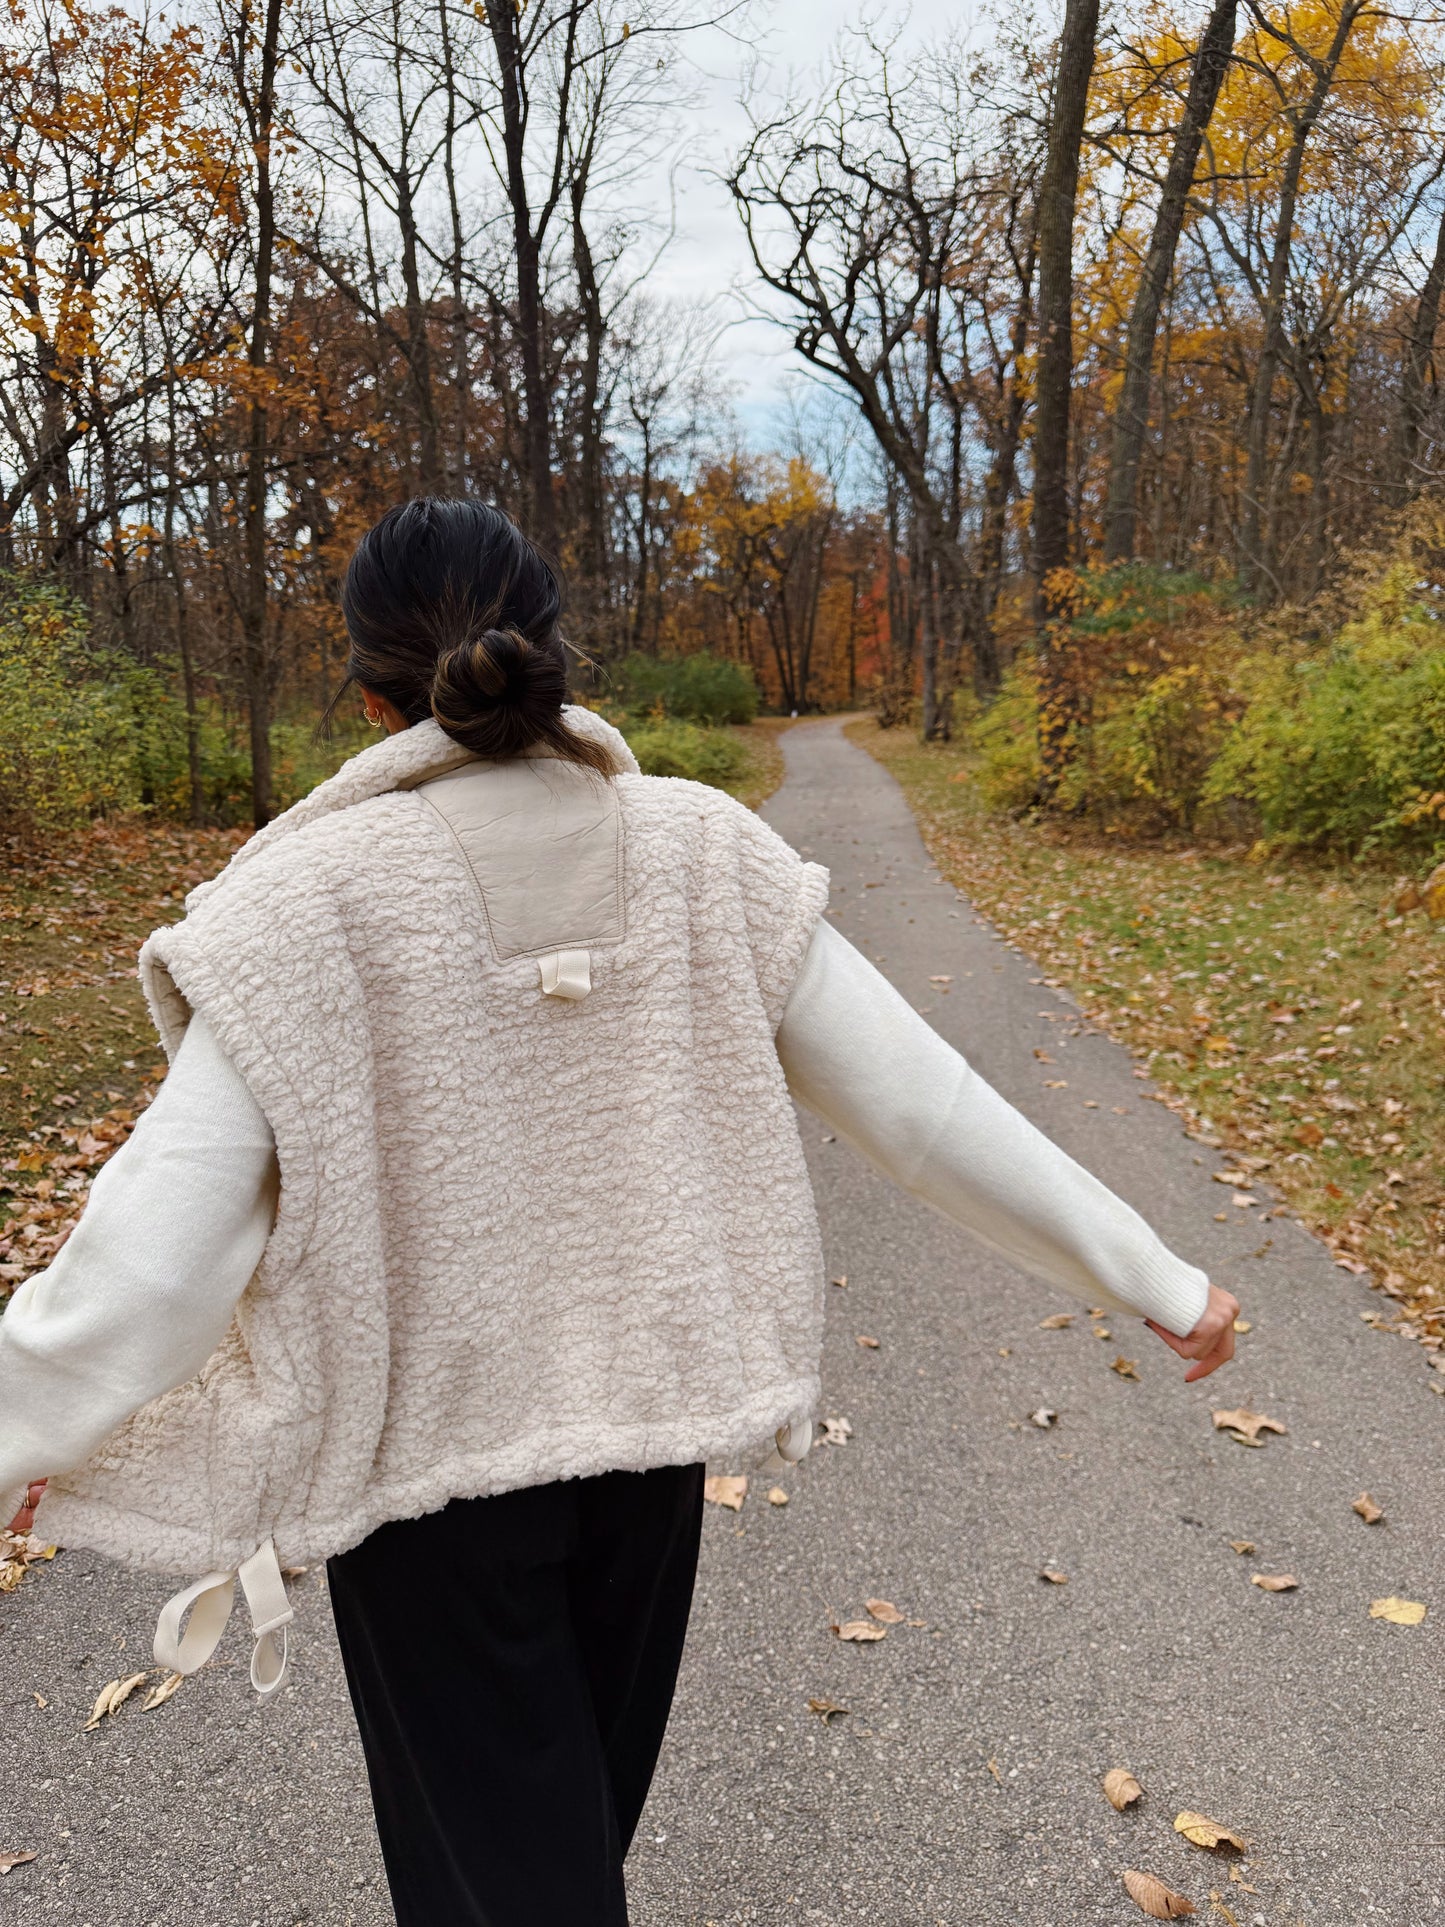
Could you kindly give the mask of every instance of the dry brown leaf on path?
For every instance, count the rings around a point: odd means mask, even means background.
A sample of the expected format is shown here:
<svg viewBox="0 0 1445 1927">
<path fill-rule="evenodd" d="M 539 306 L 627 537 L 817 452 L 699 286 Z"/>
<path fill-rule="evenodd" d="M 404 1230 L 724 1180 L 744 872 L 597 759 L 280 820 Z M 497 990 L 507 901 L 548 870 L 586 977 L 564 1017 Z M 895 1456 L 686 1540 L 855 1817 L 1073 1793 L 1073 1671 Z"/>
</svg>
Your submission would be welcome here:
<svg viewBox="0 0 1445 1927">
<path fill-rule="evenodd" d="M 1257 1549 L 1255 1543 L 1246 1539 L 1237 1539 L 1229 1542 L 1232 1550 L 1240 1556 L 1247 1556 L 1254 1553 Z"/>
<path fill-rule="evenodd" d="M 151 1689 L 141 1704 L 141 1712 L 150 1711 L 166 1703 L 175 1693 L 181 1684 L 185 1676 L 178 1672 L 173 1672 Z"/>
<path fill-rule="evenodd" d="M 826 1726 L 835 1717 L 848 1715 L 851 1709 L 838 1703 L 822 1698 L 810 1698 L 807 1703 L 808 1710 L 819 1716 Z"/>
<path fill-rule="evenodd" d="M 880 1340 L 875 1336 L 860 1334 L 856 1336 L 855 1343 L 861 1348 L 871 1350 L 880 1349 Z"/>
<path fill-rule="evenodd" d="M 865 1618 L 832 1625 L 832 1630 L 839 1639 L 851 1643 L 869 1643 L 883 1640 L 886 1636 L 886 1627 Z"/>
<path fill-rule="evenodd" d="M 906 1617 L 892 1602 L 879 1598 L 871 1598 L 865 1601 L 866 1610 L 876 1620 L 885 1625 L 894 1625 L 904 1623 Z"/>
<path fill-rule="evenodd" d="M 838 1275 L 840 1276 L 831 1277 L 829 1282 L 834 1286 L 840 1288 L 846 1288 L 848 1283 L 848 1279 L 846 1275 Z"/>
<path fill-rule="evenodd" d="M 774 1506 L 779 1507 L 786 1506 L 789 1502 L 789 1495 L 784 1489 L 778 1486 L 771 1487 L 766 1495 L 769 1503 Z"/>
<path fill-rule="evenodd" d="M 38 1691 L 32 1691 L 32 1698 L 39 1709 L 44 1710 L 48 1707 L 49 1703 L 46 1697 Z"/>
<path fill-rule="evenodd" d="M 748 1486 L 747 1476 L 714 1475 L 706 1478 L 704 1486 L 704 1497 L 707 1502 L 738 1512 L 742 1509 Z"/>
<path fill-rule="evenodd" d="M 1428 1608 L 1424 1603 L 1407 1600 L 1394 1595 L 1372 1601 L 1369 1610 L 1369 1617 L 1393 1624 L 1411 1626 L 1420 1624 L 1426 1616 Z"/>
<path fill-rule="evenodd" d="M 1040 1579 L 1052 1585 L 1060 1586 L 1068 1584 L 1068 1576 L 1058 1569 L 1046 1566 L 1040 1570 L 1038 1575 Z"/>
<path fill-rule="evenodd" d="M 1280 1593 L 1298 1589 L 1299 1582 L 1295 1576 L 1290 1574 L 1273 1575 L 1258 1573 L 1251 1575 L 1251 1583 L 1262 1590 L 1271 1593 Z"/>
<path fill-rule="evenodd" d="M 1118 1811 L 1123 1811 L 1143 1796 L 1143 1788 L 1135 1776 L 1127 1769 L 1115 1767 L 1106 1774 L 1103 1781 L 1103 1791 L 1112 1806 Z"/>
<path fill-rule="evenodd" d="M 1121 1378 L 1138 1382 L 1140 1377 L 1136 1362 L 1121 1355 L 1115 1358 L 1108 1368 Z"/>
<path fill-rule="evenodd" d="M 36 1860 L 38 1856 L 35 1850 L 23 1850 L 9 1853 L 0 1853 L 0 1875 L 7 1875 L 16 1867 Z"/>
<path fill-rule="evenodd" d="M 1184 1809 L 1175 1818 L 1174 1828 L 1194 1845 L 1213 1850 L 1222 1848 L 1242 1853 L 1247 1851 L 1246 1843 L 1237 1833 L 1197 1812 Z"/>
<path fill-rule="evenodd" d="M 852 1435 L 853 1429 L 848 1419 L 827 1417 L 820 1421 L 816 1443 L 820 1445 L 833 1446 L 841 1446 L 847 1444 Z"/>
<path fill-rule="evenodd" d="M 1197 1911 L 1193 1903 L 1152 1874 L 1130 1870 L 1123 1873 L 1123 1881 L 1127 1892 L 1141 1911 L 1151 1918 L 1168 1920 L 1194 1915 Z"/>
<path fill-rule="evenodd" d="M 1062 1312 L 1051 1315 L 1040 1322 L 1037 1328 L 1044 1331 L 1060 1330 L 1069 1328 L 1073 1325 L 1076 1314 L 1068 1312 Z"/>
<path fill-rule="evenodd" d="M 1029 1422 L 1039 1429 L 1050 1429 L 1057 1423 L 1058 1413 L 1050 1407 L 1039 1407 L 1029 1415 Z"/>
<path fill-rule="evenodd" d="M 1211 1417 L 1215 1428 L 1223 1430 L 1243 1443 L 1252 1445 L 1260 1443 L 1260 1433 L 1287 1434 L 1287 1426 L 1270 1417 L 1252 1412 L 1245 1408 L 1212 1410 Z"/>
<path fill-rule="evenodd" d="M 1383 1520 L 1385 1515 L 1382 1508 L 1376 1503 L 1368 1492 L 1363 1492 L 1352 1504 L 1352 1510 L 1358 1514 L 1367 1525 L 1373 1525 Z"/>
<path fill-rule="evenodd" d="M 96 1729 L 104 1719 L 114 1713 L 148 1677 L 148 1673 L 144 1671 L 108 1682 L 97 1697 L 84 1730 L 89 1731 Z"/>
</svg>

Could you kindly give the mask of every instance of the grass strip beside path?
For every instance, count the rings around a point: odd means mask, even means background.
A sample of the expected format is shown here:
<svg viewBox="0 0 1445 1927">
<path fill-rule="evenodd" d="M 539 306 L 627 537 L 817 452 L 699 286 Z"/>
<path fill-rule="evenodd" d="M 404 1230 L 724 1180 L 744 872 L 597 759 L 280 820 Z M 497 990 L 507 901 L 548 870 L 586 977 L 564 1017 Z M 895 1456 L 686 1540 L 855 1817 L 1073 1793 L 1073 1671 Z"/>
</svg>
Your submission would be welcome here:
<svg viewBox="0 0 1445 1927">
<path fill-rule="evenodd" d="M 870 720 L 848 725 L 848 733 L 899 780 L 934 861 L 1009 939 L 1049 973 L 1039 981 L 1073 991 L 1091 1022 L 1121 1040 L 1148 1069 L 1163 1098 L 1205 1142 L 1234 1154 L 1225 1162 L 1266 1182 L 1351 1272 L 1368 1273 L 1397 1307 L 1375 1318 L 1416 1334 L 1445 1369 L 1445 1178 L 1439 1165 L 1445 1118 L 1445 927 L 1393 909 L 1398 887 L 1384 871 L 1253 860 L 1241 851 L 1125 845 L 1082 831 L 1001 818 L 982 804 L 966 748 L 921 744 L 911 732 L 881 730 Z"/>
</svg>

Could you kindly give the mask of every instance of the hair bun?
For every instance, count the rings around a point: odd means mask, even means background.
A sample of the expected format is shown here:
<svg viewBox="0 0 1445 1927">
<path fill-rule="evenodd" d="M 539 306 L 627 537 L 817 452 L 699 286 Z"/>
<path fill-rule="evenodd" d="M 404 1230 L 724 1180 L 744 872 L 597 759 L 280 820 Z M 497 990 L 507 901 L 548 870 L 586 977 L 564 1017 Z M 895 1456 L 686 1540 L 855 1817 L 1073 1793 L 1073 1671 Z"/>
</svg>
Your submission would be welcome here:
<svg viewBox="0 0 1445 1927">
<path fill-rule="evenodd" d="M 503 758 L 517 755 L 538 740 L 556 734 L 566 693 L 565 666 L 560 648 L 537 647 L 515 629 L 488 629 L 444 650 L 438 657 L 430 695 L 433 716 L 447 734 L 481 758 Z"/>
</svg>

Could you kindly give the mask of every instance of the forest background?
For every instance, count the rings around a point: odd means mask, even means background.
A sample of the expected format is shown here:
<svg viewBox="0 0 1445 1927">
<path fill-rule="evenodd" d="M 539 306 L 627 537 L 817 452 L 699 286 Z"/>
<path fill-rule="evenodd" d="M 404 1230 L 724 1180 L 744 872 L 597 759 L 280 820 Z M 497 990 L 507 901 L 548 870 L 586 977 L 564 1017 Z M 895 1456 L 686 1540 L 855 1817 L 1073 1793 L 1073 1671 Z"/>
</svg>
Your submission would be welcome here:
<svg viewBox="0 0 1445 1927">
<path fill-rule="evenodd" d="M 866 740 L 902 778 L 937 853 L 1001 925 L 1091 998 L 1185 1106 L 1286 1192 L 1355 1269 L 1369 1262 L 1435 1345 L 1445 1276 L 1445 1207 L 1430 1162 L 1445 1116 L 1433 923 L 1445 899 L 1445 424 L 1436 357 L 1445 268 L 1445 8 L 1431 0 L 1062 0 L 919 35 L 886 8 L 855 18 L 809 74 L 746 79 L 746 132 L 730 151 L 697 152 L 697 48 L 755 34 L 767 7 L 691 0 L 189 0 L 181 9 L 7 0 L 0 78 L 0 813 L 12 968 L 0 1088 L 13 1109 L 11 1219 L 0 1239 L 0 1279 L 14 1283 L 52 1252 L 95 1163 L 128 1130 L 145 1070 L 127 974 L 134 940 L 197 875 L 365 740 L 349 711 L 328 743 L 312 727 L 344 673 L 337 586 L 355 537 L 390 503 L 420 490 L 481 493 L 511 511 L 564 566 L 576 693 L 622 722 L 647 768 L 762 794 L 778 762 L 762 713 L 872 709 Z M 732 203 L 750 267 L 725 304 L 659 300 L 671 169 L 709 169 Z M 787 334 L 804 384 L 763 439 L 735 410 L 718 332 L 744 309 Z"/>
</svg>

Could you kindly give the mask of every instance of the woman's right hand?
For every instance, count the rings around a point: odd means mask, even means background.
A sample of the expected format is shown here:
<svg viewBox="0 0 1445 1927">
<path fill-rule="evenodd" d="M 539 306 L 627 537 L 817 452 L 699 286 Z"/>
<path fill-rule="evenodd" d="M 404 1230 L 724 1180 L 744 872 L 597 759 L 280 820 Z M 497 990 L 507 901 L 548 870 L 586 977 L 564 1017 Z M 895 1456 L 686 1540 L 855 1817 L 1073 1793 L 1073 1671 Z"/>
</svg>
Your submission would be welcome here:
<svg viewBox="0 0 1445 1927">
<path fill-rule="evenodd" d="M 24 1501 L 7 1529 L 18 1537 L 27 1537 L 33 1530 L 36 1510 L 46 1487 L 47 1480 L 39 1480 L 31 1483 L 27 1488 Z"/>
<path fill-rule="evenodd" d="M 1234 1356 L 1234 1323 L 1239 1314 L 1239 1304 L 1232 1294 L 1211 1283 L 1205 1312 L 1192 1331 L 1182 1339 L 1152 1320 L 1144 1321 L 1177 1355 L 1195 1361 L 1185 1375 L 1186 1382 L 1194 1382 L 1210 1374 Z"/>
</svg>

